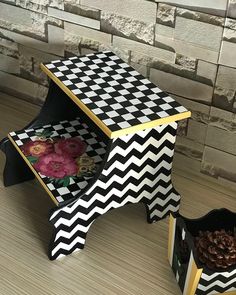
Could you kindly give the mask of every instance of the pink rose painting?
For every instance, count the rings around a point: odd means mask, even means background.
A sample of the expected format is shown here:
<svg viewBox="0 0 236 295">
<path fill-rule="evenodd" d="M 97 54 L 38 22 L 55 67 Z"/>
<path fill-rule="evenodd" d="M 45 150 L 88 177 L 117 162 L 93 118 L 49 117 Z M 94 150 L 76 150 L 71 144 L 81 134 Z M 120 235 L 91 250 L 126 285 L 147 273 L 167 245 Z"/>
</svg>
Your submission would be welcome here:
<svg viewBox="0 0 236 295">
<path fill-rule="evenodd" d="M 39 158 L 37 162 L 33 165 L 36 170 L 42 174 L 48 177 L 53 178 L 64 178 L 64 177 L 76 175 L 78 169 L 74 159 L 65 154 L 66 155 L 59 155 L 56 153 L 50 153 L 52 154 L 45 155 Z"/>
<path fill-rule="evenodd" d="M 30 140 L 24 143 L 21 149 L 24 154 L 35 169 L 36 171 L 49 178 L 51 181 L 63 186 L 68 186 L 70 183 L 70 179 L 76 177 L 81 177 L 85 175 L 93 173 L 95 168 L 94 160 L 87 156 L 85 152 L 87 147 L 86 143 L 82 141 L 79 137 L 67 138 L 68 139 L 51 137 L 53 132 L 46 129 L 39 133 L 34 133 L 38 138 L 34 141 Z"/>
<path fill-rule="evenodd" d="M 54 146 L 56 154 L 63 155 L 67 154 L 67 155 L 72 157 L 75 158 L 85 153 L 87 145 L 78 137 L 74 137 L 74 138 L 63 139 L 63 138 L 58 140 L 55 144 Z"/>
</svg>

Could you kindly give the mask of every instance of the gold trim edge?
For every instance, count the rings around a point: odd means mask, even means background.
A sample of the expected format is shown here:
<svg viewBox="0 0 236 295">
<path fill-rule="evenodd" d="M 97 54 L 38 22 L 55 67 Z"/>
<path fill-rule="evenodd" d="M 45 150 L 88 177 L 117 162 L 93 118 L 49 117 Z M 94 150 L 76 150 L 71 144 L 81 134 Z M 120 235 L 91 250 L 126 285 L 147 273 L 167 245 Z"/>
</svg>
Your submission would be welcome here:
<svg viewBox="0 0 236 295">
<path fill-rule="evenodd" d="M 165 124 L 184 119 L 191 117 L 191 112 L 189 111 L 174 115 L 158 119 L 149 122 L 143 123 L 130 127 L 118 130 L 113 132 L 94 114 L 86 105 L 81 102 L 79 98 L 56 77 L 45 65 L 41 63 L 40 66 L 42 70 L 71 98 L 98 127 L 110 138 L 115 138 L 123 135 L 127 135 L 139 131 L 146 129 L 155 127 L 160 125 Z"/>
<path fill-rule="evenodd" d="M 25 155 L 23 153 L 17 145 L 9 133 L 8 136 L 9 139 L 12 143 L 16 149 L 22 157 L 31 170 L 34 174 L 40 183 L 49 195 L 53 202 L 54 202 L 58 207 L 59 203 L 53 195 L 46 185 L 40 177 L 39 175 L 29 162 Z"/>
<path fill-rule="evenodd" d="M 127 128 L 112 132 L 111 134 L 111 138 L 119 137 L 119 136 L 135 133 L 138 131 L 139 131 L 151 128 L 165 124 L 166 124 L 184 119 L 191 117 L 191 112 L 189 111 L 186 112 L 174 115 L 167 117 L 162 118 L 152 121 L 145 123 L 144 123 Z"/>
</svg>

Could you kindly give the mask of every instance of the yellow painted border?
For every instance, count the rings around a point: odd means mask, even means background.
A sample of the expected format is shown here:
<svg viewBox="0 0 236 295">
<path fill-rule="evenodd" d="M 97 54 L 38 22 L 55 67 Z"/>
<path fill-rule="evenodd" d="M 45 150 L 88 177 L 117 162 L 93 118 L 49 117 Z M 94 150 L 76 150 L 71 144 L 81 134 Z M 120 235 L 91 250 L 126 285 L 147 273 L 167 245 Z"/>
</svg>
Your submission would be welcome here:
<svg viewBox="0 0 236 295">
<path fill-rule="evenodd" d="M 230 292 L 218 293 L 215 295 L 235 295 L 236 293 L 236 291 L 228 291 Z"/>
<path fill-rule="evenodd" d="M 40 66 L 42 70 L 43 71 L 66 93 L 91 119 L 92 121 L 96 123 L 99 128 L 110 138 L 113 138 L 133 133 L 160 125 L 180 120 L 185 119 L 191 116 L 191 112 L 189 111 L 178 114 L 175 115 L 162 118 L 152 121 L 144 123 L 139 124 L 131 127 L 112 132 L 86 105 L 82 103 L 76 95 L 60 81 L 60 79 L 55 76 L 45 65 L 41 63 Z"/>
<path fill-rule="evenodd" d="M 161 125 L 184 119 L 189 117 L 191 116 L 191 112 L 189 111 L 187 112 L 186 112 L 159 119 L 152 121 L 140 124 L 127 128 L 112 132 L 111 134 L 111 138 L 119 137 L 120 136 L 129 134 L 146 129 L 155 127 Z"/>
<path fill-rule="evenodd" d="M 196 264 L 194 260 L 193 261 L 189 282 L 187 294 L 192 295 L 194 295 L 196 291 L 198 285 L 202 274 L 203 269 L 198 269 Z"/>
<path fill-rule="evenodd" d="M 175 235 L 176 220 L 177 219 L 173 217 L 171 213 L 169 216 L 169 227 L 168 244 L 168 259 L 171 266 L 172 266 L 173 260 L 174 245 Z"/>
<path fill-rule="evenodd" d="M 186 295 L 195 295 L 195 293 L 201 277 L 203 269 L 199 269 L 194 260 L 193 253 L 191 250 L 189 265 L 188 267 L 186 279 L 183 294 Z"/>
<path fill-rule="evenodd" d="M 26 163 L 34 174 L 40 183 L 49 195 L 54 203 L 58 206 L 59 203 L 53 195 L 46 185 L 40 177 L 39 175 L 33 167 L 29 162 L 28 160 L 21 150 L 17 145 L 13 139 L 10 135 L 9 133 L 8 136 L 9 139 L 17 150 L 22 157 L 25 161 Z"/>
</svg>

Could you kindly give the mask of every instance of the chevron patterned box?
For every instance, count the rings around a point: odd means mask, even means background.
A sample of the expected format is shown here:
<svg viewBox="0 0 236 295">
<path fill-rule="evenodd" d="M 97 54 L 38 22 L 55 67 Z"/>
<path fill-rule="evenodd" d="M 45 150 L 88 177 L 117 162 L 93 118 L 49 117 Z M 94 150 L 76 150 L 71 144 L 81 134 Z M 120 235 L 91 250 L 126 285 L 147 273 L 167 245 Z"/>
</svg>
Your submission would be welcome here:
<svg viewBox="0 0 236 295">
<path fill-rule="evenodd" d="M 236 294 L 236 258 L 235 251 L 232 257 L 233 261 L 232 266 L 226 266 L 224 258 L 217 253 L 220 260 L 217 265 L 223 262 L 225 268 L 213 268 L 212 266 L 211 259 L 213 261 L 213 265 L 215 266 L 214 255 L 209 254 L 209 262 L 203 261 L 205 253 L 201 252 L 204 254 L 202 260 L 201 258 L 198 246 L 199 244 L 199 232 L 205 240 L 202 240 L 202 246 L 206 246 L 206 250 L 212 250 L 206 242 L 207 236 L 211 237 L 212 233 L 222 235 L 228 235 L 233 242 L 233 246 L 235 247 L 236 214 L 226 209 L 218 209 L 210 212 L 206 215 L 198 219 L 189 219 L 182 216 L 178 213 L 170 214 L 169 227 L 168 258 L 177 281 L 181 290 L 184 295 L 193 295 Z M 219 243 L 219 247 L 223 246 Z M 222 238 L 220 242 L 222 244 Z"/>
</svg>

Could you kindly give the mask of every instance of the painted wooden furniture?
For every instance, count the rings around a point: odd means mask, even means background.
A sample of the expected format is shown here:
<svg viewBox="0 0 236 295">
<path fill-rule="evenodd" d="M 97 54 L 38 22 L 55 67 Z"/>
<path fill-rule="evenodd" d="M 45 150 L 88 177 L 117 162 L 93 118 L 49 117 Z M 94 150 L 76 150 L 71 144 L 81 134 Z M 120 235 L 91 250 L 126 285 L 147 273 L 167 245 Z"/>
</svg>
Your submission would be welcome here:
<svg viewBox="0 0 236 295">
<path fill-rule="evenodd" d="M 210 269 L 199 261 L 194 243 L 194 238 L 198 235 L 199 231 L 212 231 L 224 229 L 228 231 L 234 232 L 236 227 L 236 214 L 226 209 L 219 209 L 217 210 L 213 210 L 203 217 L 196 219 L 188 219 L 177 213 L 170 214 L 169 227 L 169 236 L 168 255 L 169 261 L 183 295 L 201 295 L 226 294 L 231 295 L 236 294 L 236 271 L 235 266 L 233 266 L 217 271 Z"/>
<path fill-rule="evenodd" d="M 171 180 L 171 171 L 177 125 L 176 121 L 190 117 L 190 112 L 110 51 L 80 57 L 72 57 L 65 60 L 57 60 L 40 66 L 51 79 L 49 90 L 45 103 L 36 119 L 23 129 L 9 134 L 1 143 L 1 149 L 6 155 L 6 165 L 4 171 L 4 182 L 6 186 L 32 179 L 35 175 L 56 205 L 55 209 L 50 213 L 50 221 L 54 229 L 53 237 L 49 247 L 49 259 L 55 259 L 83 248 L 85 243 L 85 238 L 90 226 L 97 217 L 111 209 L 120 207 L 128 203 L 143 202 L 147 210 L 148 221 L 153 222 L 163 218 L 171 212 L 175 212 L 179 209 L 180 196 L 173 187 Z"/>
</svg>

